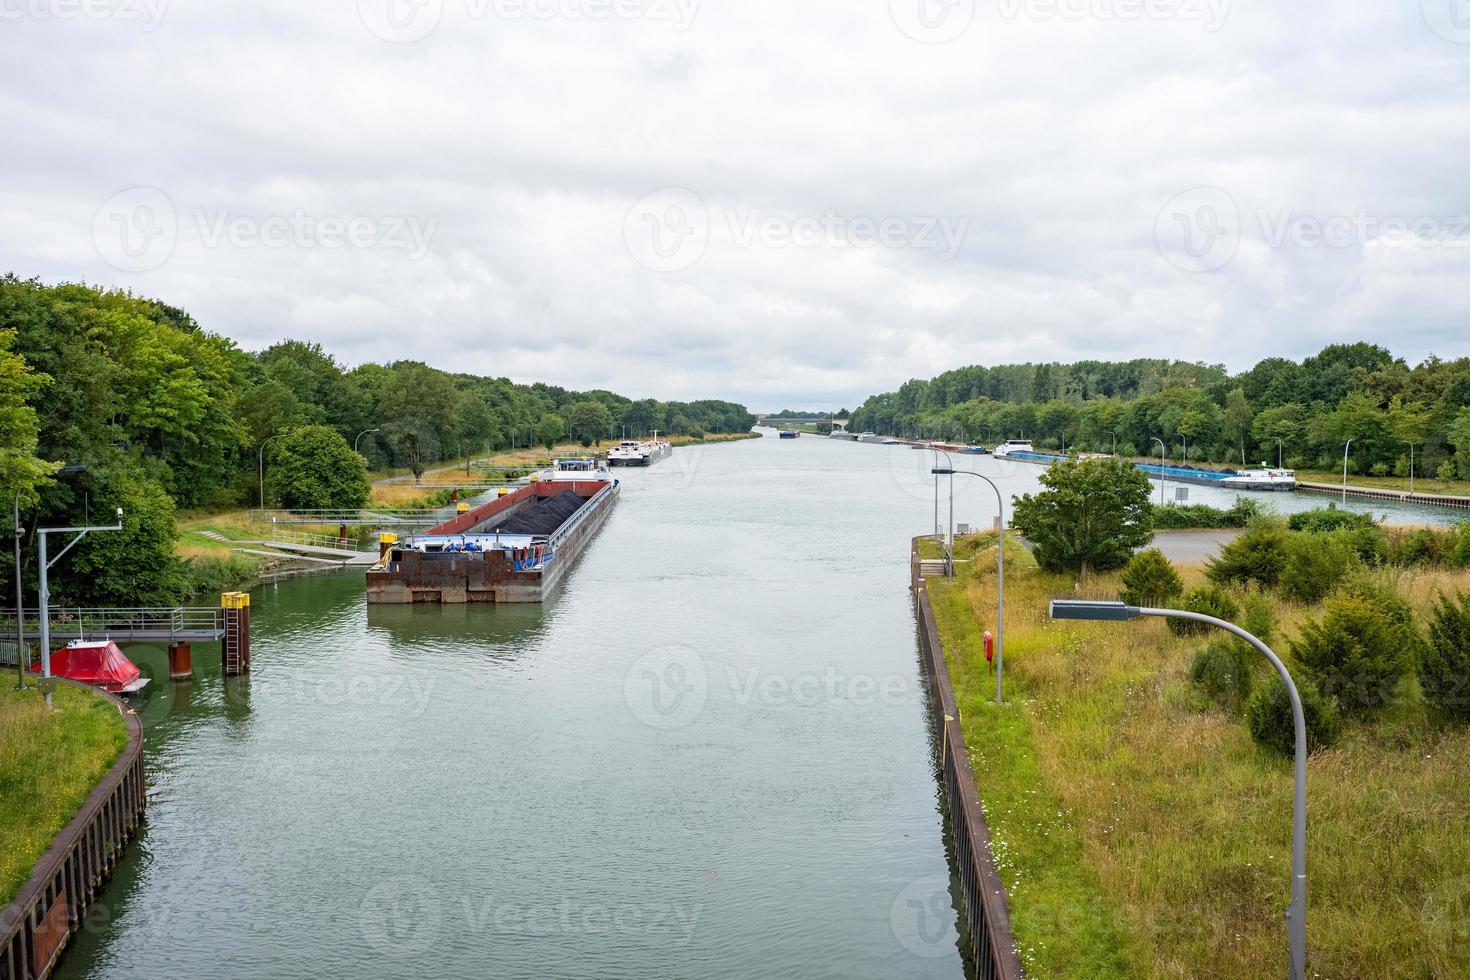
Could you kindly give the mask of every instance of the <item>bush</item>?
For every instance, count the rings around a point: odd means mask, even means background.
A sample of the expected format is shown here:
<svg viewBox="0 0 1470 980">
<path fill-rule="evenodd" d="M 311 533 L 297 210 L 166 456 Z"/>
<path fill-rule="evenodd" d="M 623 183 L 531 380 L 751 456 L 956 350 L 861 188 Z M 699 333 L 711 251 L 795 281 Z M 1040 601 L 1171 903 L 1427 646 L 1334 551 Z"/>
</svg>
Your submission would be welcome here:
<svg viewBox="0 0 1470 980">
<path fill-rule="evenodd" d="M 1240 625 L 1248 632 L 1265 642 L 1269 643 L 1274 632 L 1274 615 L 1270 604 L 1263 596 L 1251 595 L 1243 600 Z"/>
<path fill-rule="evenodd" d="M 1378 526 L 1370 514 L 1361 514 L 1338 509 L 1335 505 L 1301 512 L 1291 515 L 1288 520 L 1288 527 L 1293 531 L 1314 532 L 1326 532 L 1352 528 L 1371 527 Z"/>
<path fill-rule="evenodd" d="M 1456 529 L 1438 530 L 1426 528 L 1418 528 L 1390 535 L 1388 542 L 1388 554 L 1390 563 L 1406 566 L 1437 567 L 1456 564 L 1460 543 L 1460 532 Z"/>
<path fill-rule="evenodd" d="M 238 590 L 256 578 L 256 565 L 243 555 L 227 555 L 190 558 L 183 563 L 183 598 L 211 597 L 216 602 L 220 593 Z"/>
<path fill-rule="evenodd" d="M 1458 529 L 1458 539 L 1455 544 L 1454 563 L 1458 568 L 1470 567 L 1470 522 L 1463 522 Z"/>
<path fill-rule="evenodd" d="M 1369 600 L 1350 596 L 1339 596 L 1328 601 L 1323 619 L 1304 623 L 1299 637 L 1292 645 L 1292 655 L 1305 669 L 1323 692 L 1335 698 L 1347 714 L 1363 714 L 1383 706 L 1392 696 L 1406 670 L 1414 644 L 1412 627 L 1397 621 L 1389 611 Z"/>
<path fill-rule="evenodd" d="M 1189 672 L 1190 680 L 1208 696 L 1217 706 L 1232 713 L 1238 710 L 1249 696 L 1252 684 L 1249 654 L 1241 643 L 1222 640 L 1206 646 L 1196 654 Z"/>
<path fill-rule="evenodd" d="M 1208 586 L 1194 589 L 1187 595 L 1183 606 L 1185 610 L 1211 616 L 1233 622 L 1238 615 L 1239 611 L 1237 604 L 1225 590 L 1217 586 Z M 1171 618 L 1167 622 L 1171 631 L 1182 636 L 1201 634 L 1210 629 L 1208 625 L 1190 620 Z"/>
<path fill-rule="evenodd" d="M 1257 501 L 1239 497 L 1230 509 L 1222 509 L 1203 504 L 1182 505 L 1178 504 L 1151 505 L 1155 529 L 1170 530 L 1201 529 L 1244 528 L 1266 511 Z"/>
<path fill-rule="evenodd" d="M 1253 739 L 1259 744 L 1287 756 L 1293 756 L 1295 749 L 1295 723 L 1287 689 L 1278 676 L 1274 678 L 1250 697 L 1246 707 L 1247 723 Z M 1294 678 L 1302 704 L 1307 740 L 1307 752 L 1312 753 L 1335 743 L 1340 733 L 1341 725 L 1338 709 L 1331 700 L 1321 695 L 1312 682 L 1305 678 Z"/>
<path fill-rule="evenodd" d="M 1462 594 L 1455 600 L 1440 596 L 1429 623 L 1427 642 L 1422 653 L 1419 676 L 1426 701 L 1461 721 L 1470 721 L 1470 597 Z"/>
<path fill-rule="evenodd" d="M 1302 603 L 1318 603 L 1333 591 L 1358 564 L 1358 555 L 1344 532 L 1294 535 L 1288 542 L 1286 563 L 1281 573 L 1280 584 L 1283 593 L 1289 598 Z"/>
<path fill-rule="evenodd" d="M 1158 548 L 1153 548 L 1137 553 L 1131 558 L 1121 574 L 1122 581 L 1125 587 L 1121 595 L 1122 601 L 1130 605 L 1152 607 L 1164 606 L 1177 599 L 1184 591 L 1182 580 L 1173 566 Z"/>
<path fill-rule="evenodd" d="M 1206 574 L 1216 584 L 1245 584 L 1254 582 L 1264 587 L 1272 587 L 1277 584 L 1287 560 L 1288 532 L 1280 527 L 1268 525 L 1254 528 L 1223 547 L 1219 555 L 1207 561 Z"/>
</svg>

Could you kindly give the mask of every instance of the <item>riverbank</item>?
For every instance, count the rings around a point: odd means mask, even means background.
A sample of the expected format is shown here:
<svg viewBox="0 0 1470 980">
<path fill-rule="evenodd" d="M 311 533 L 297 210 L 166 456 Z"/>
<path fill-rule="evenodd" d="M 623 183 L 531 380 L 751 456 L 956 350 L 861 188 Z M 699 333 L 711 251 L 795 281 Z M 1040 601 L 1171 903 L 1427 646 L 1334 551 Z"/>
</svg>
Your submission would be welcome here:
<svg viewBox="0 0 1470 980">
<path fill-rule="evenodd" d="M 23 692 L 15 691 L 13 678 L 0 678 L 0 904 L 10 903 L 61 830 L 65 827 L 127 746 L 127 726 L 112 702 L 96 693 L 69 685 L 59 685 L 53 696 L 54 710 L 47 710 L 42 696 L 33 683 Z"/>
<path fill-rule="evenodd" d="M 1280 916 L 1289 899 L 1290 762 L 1255 745 L 1241 719 L 1206 707 L 1187 678 L 1201 639 L 1178 639 L 1158 620 L 1123 624 L 1058 624 L 1047 619 L 1047 600 L 1071 592 L 1072 579 L 1019 568 L 1007 558 L 1005 654 L 1006 706 L 994 705 L 994 681 L 983 660 L 983 630 L 994 628 L 994 553 L 959 566 L 955 583 L 931 580 L 929 588 L 1000 869 L 1010 898 L 1013 933 L 1029 975 L 1055 977 L 1267 976 L 1286 970 L 1286 933 Z M 1309 970 L 1324 976 L 1450 976 L 1461 967 L 1470 875 L 1470 786 L 1462 777 L 1470 730 L 1440 727 L 1414 699 L 1404 699 L 1373 720 L 1348 724 L 1338 745 L 1312 756 L 1309 779 Z M 1465 572 L 1404 572 L 1401 591 L 1422 611 L 1436 594 L 1470 588 Z M 1278 650 L 1319 610 L 1271 599 Z M 1117 575 L 1094 576 L 1090 594 L 1117 594 Z M 1204 582 L 1199 569 L 1180 569 L 1189 588 Z"/>
</svg>

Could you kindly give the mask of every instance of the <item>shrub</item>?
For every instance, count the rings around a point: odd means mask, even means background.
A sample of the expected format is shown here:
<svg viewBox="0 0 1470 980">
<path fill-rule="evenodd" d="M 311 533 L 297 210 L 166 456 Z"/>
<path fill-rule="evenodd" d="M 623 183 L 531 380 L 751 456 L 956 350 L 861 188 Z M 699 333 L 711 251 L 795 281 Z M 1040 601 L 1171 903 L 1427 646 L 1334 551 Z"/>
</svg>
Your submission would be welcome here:
<svg viewBox="0 0 1470 980">
<path fill-rule="evenodd" d="M 1371 566 L 1376 566 L 1388 563 L 1390 555 L 1388 536 L 1384 528 L 1375 523 L 1365 526 L 1347 528 L 1337 532 L 1350 544 L 1362 563 Z"/>
<path fill-rule="evenodd" d="M 1380 707 L 1390 698 L 1405 672 L 1414 645 L 1412 627 L 1397 621 L 1389 611 L 1371 600 L 1350 596 L 1339 596 L 1328 601 L 1322 619 L 1304 623 L 1299 637 L 1292 645 L 1292 656 L 1306 669 L 1322 691 L 1335 698 L 1346 712 L 1362 714 Z"/>
<path fill-rule="evenodd" d="M 257 567 L 243 555 L 229 555 L 196 557 L 188 559 L 183 563 L 183 598 L 187 599 L 201 596 L 211 597 L 217 602 L 219 593 L 236 590 L 250 582 L 256 577 Z"/>
<path fill-rule="evenodd" d="M 1137 553 L 1131 558 L 1121 574 L 1122 581 L 1125 587 L 1121 595 L 1122 600 L 1129 605 L 1154 607 L 1166 605 L 1175 600 L 1184 593 L 1183 583 L 1174 567 L 1158 548 L 1153 548 Z"/>
<path fill-rule="evenodd" d="M 1246 707 L 1247 723 L 1253 739 L 1259 744 L 1287 756 L 1293 755 L 1295 750 L 1295 724 L 1288 691 L 1278 676 L 1274 678 L 1250 697 Z M 1294 678 L 1301 699 L 1307 738 L 1307 751 L 1311 753 L 1335 744 L 1340 732 L 1341 724 L 1338 709 L 1329 698 L 1324 697 L 1308 678 Z"/>
<path fill-rule="evenodd" d="M 1155 529 L 1171 530 L 1198 529 L 1245 528 L 1255 519 L 1263 515 L 1266 511 L 1259 502 L 1239 497 L 1230 509 L 1222 509 L 1203 504 L 1181 504 L 1152 505 L 1153 520 Z"/>
<path fill-rule="evenodd" d="M 1218 707 L 1233 713 L 1249 698 L 1252 683 L 1249 655 L 1241 643 L 1221 640 L 1204 647 L 1196 654 L 1189 672 L 1190 680 L 1208 696 Z"/>
<path fill-rule="evenodd" d="M 1183 608 L 1188 611 L 1212 616 L 1229 621 L 1234 621 L 1238 615 L 1239 609 L 1236 603 L 1224 589 L 1217 586 L 1208 586 L 1194 589 L 1186 596 Z M 1190 620 L 1171 618 L 1167 622 L 1171 631 L 1180 636 L 1201 634 L 1210 629 L 1208 625 Z"/>
<path fill-rule="evenodd" d="M 1206 573 L 1215 584 L 1243 584 L 1254 582 L 1266 587 L 1276 586 L 1286 562 L 1288 532 L 1277 525 L 1255 527 L 1223 547 L 1219 555 L 1207 562 Z"/>
<path fill-rule="evenodd" d="M 1429 623 L 1427 640 L 1421 658 L 1419 676 L 1426 701 L 1462 721 L 1470 721 L 1470 596 L 1462 595 L 1453 600 L 1440 596 Z"/>
<path fill-rule="evenodd" d="M 1437 471 L 1437 477 L 1440 481 L 1447 482 L 1455 481 L 1458 477 L 1458 468 L 1452 459 L 1441 464 Z"/>
<path fill-rule="evenodd" d="M 1309 532 L 1324 532 L 1344 529 L 1377 526 L 1370 514 L 1361 514 L 1339 509 L 1335 506 L 1304 511 L 1291 515 L 1288 520 L 1288 525 L 1291 530 Z"/>
<path fill-rule="evenodd" d="M 1318 603 L 1337 587 L 1358 563 L 1357 553 L 1343 531 L 1313 534 L 1297 534 L 1288 541 L 1287 560 L 1281 574 L 1280 585 L 1283 593 L 1289 598 L 1302 603 Z"/>
<path fill-rule="evenodd" d="M 1463 522 L 1458 529 L 1458 539 L 1455 544 L 1454 563 L 1457 567 L 1470 567 L 1470 522 Z"/>
<path fill-rule="evenodd" d="M 1269 643 L 1274 632 L 1274 615 L 1269 602 L 1263 596 L 1251 595 L 1245 598 L 1242 605 L 1240 626 L 1247 631 L 1265 642 Z"/>
<path fill-rule="evenodd" d="M 1394 564 L 1409 566 L 1438 566 L 1452 564 L 1459 545 L 1458 533 L 1454 531 L 1438 531 L 1427 528 L 1418 528 L 1390 536 L 1389 541 L 1389 560 Z"/>
</svg>

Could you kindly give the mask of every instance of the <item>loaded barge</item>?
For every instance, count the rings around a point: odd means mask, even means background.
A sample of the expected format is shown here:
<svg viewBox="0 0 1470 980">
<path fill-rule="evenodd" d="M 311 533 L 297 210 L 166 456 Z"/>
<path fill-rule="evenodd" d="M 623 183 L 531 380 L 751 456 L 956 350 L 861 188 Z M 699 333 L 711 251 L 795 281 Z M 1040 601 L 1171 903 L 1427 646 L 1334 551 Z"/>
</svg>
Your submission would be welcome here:
<svg viewBox="0 0 1470 980">
<path fill-rule="evenodd" d="M 383 535 L 379 561 L 367 574 L 368 603 L 390 604 L 534 603 L 544 601 L 612 511 L 621 486 L 594 460 L 561 460 L 526 485 L 401 542 L 392 534 Z"/>
<path fill-rule="evenodd" d="M 1185 465 L 1171 466 L 1135 461 L 1134 466 L 1151 477 L 1169 482 L 1191 484 L 1246 491 L 1295 491 L 1298 485 L 1295 472 L 1288 469 L 1274 469 L 1218 470 Z M 1058 453 L 1037 452 L 1027 440 L 1009 440 L 992 453 L 996 459 L 1014 460 L 1048 465 L 1069 458 Z M 1106 454 L 1080 454 L 1070 458 L 1111 458 Z"/>
</svg>

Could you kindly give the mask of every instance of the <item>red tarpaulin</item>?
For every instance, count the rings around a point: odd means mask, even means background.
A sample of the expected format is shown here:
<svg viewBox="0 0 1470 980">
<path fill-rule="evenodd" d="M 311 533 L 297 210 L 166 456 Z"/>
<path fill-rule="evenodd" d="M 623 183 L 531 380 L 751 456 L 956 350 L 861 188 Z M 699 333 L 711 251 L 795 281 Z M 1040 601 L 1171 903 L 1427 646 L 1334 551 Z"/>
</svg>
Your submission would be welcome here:
<svg viewBox="0 0 1470 980">
<path fill-rule="evenodd" d="M 51 654 L 51 671 L 55 675 L 96 686 L 113 693 L 123 693 L 137 690 L 147 684 L 147 680 L 141 678 L 141 670 L 127 658 L 116 643 L 110 641 L 76 642 Z M 42 666 L 38 663 L 32 666 L 32 672 L 39 672 Z"/>
</svg>

